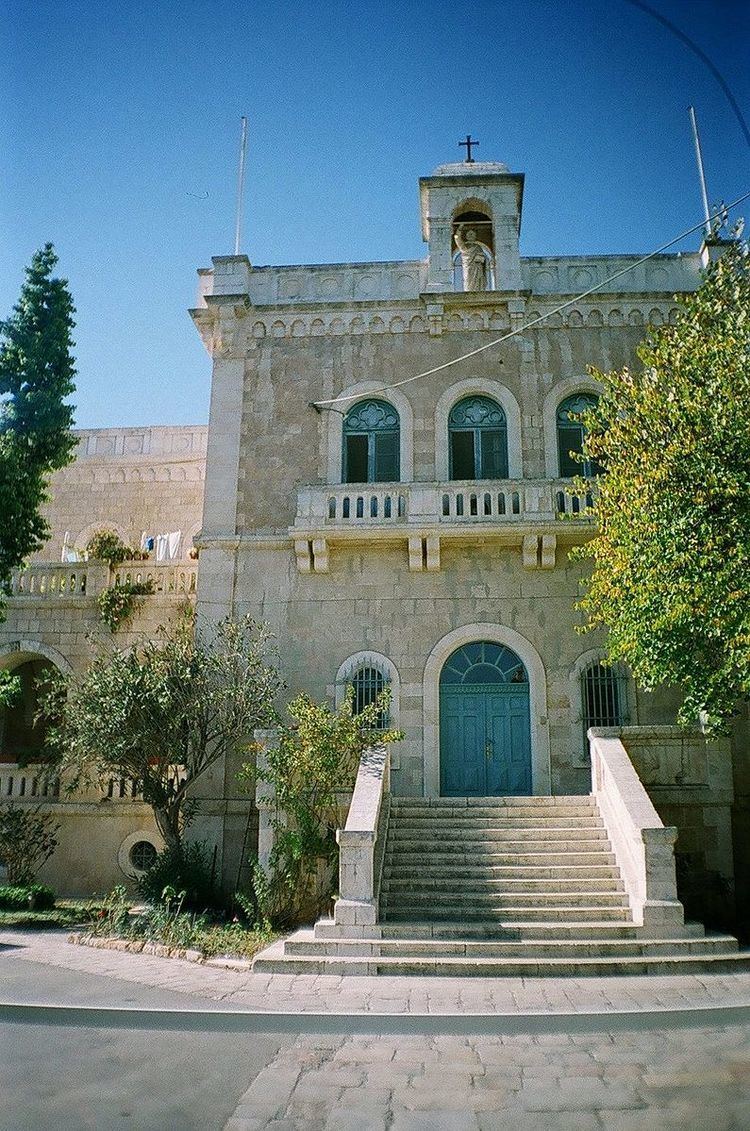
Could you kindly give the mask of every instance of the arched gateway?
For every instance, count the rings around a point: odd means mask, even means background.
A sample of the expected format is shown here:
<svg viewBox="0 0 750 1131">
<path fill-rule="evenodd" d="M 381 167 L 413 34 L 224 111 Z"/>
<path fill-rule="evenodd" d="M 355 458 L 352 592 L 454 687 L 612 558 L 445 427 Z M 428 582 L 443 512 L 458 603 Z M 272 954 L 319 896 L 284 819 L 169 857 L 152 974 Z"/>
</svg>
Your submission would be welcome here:
<svg viewBox="0 0 750 1131">
<path fill-rule="evenodd" d="M 528 676 L 524 664 L 510 648 L 487 641 L 477 641 L 460 646 L 446 660 L 440 675 L 440 762 L 441 794 L 445 796 L 482 796 L 529 795 L 532 791 L 529 694 Z"/>
</svg>

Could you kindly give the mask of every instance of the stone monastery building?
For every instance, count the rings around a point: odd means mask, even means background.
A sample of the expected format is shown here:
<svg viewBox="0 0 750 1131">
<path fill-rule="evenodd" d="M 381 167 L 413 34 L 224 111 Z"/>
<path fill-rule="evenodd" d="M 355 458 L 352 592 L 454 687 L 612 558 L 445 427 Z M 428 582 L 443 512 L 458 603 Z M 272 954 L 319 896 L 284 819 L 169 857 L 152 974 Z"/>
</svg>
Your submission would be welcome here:
<svg viewBox="0 0 750 1131">
<path fill-rule="evenodd" d="M 406 735 L 391 751 L 390 788 L 393 799 L 587 794 L 592 790 L 588 727 L 625 727 L 623 742 L 664 823 L 678 827 L 677 858 L 683 901 L 731 897 L 734 874 L 745 875 L 745 847 L 731 829 L 747 825 L 747 721 L 740 719 L 732 739 L 710 745 L 673 727 L 677 701 L 671 693 L 643 694 L 622 671 L 601 666 L 603 636 L 577 633 L 580 567 L 568 561 L 569 549 L 592 535 L 585 499 L 566 492 L 582 437 L 575 415 L 598 393 L 588 367 L 606 370 L 636 363 L 635 349 L 648 330 L 676 318 L 675 294 L 695 290 L 709 251 L 658 256 L 606 283 L 640 256 L 520 256 L 524 177 L 499 163 L 467 161 L 441 166 L 418 183 L 424 260 L 254 267 L 245 255 L 217 257 L 199 273 L 199 294 L 192 318 L 214 363 L 209 426 L 82 431 L 76 462 L 53 477 L 49 545 L 14 581 L 7 621 L 0 628 L 0 663 L 27 672 L 25 707 L 7 713 L 2 723 L 0 785 L 4 797 L 31 799 L 34 781 L 14 763 L 33 744 L 31 676 L 47 663 L 66 670 L 86 664 L 91 645 L 86 635 L 108 632 L 98 621 L 96 593 L 111 580 L 105 564 L 61 561 L 64 546 L 81 550 L 96 528 L 113 528 L 128 542 L 180 531 L 175 557 L 123 566 L 122 575 L 153 576 L 157 589 L 118 638 L 124 643 L 168 620 L 186 597 L 211 619 L 249 613 L 274 631 L 290 695 L 303 688 L 318 699 L 340 700 L 350 682 L 361 704 L 387 683 L 392 691 L 391 722 Z M 100 890 L 137 872 L 160 841 L 147 807 L 114 782 L 100 795 L 46 797 L 64 821 L 63 843 L 47 869 L 60 891 Z M 203 787 L 204 803 L 196 834 L 215 843 L 226 883 L 232 882 L 254 837 L 257 813 L 225 765 Z M 487 343 L 530 324 L 526 330 L 487 350 Z"/>
</svg>

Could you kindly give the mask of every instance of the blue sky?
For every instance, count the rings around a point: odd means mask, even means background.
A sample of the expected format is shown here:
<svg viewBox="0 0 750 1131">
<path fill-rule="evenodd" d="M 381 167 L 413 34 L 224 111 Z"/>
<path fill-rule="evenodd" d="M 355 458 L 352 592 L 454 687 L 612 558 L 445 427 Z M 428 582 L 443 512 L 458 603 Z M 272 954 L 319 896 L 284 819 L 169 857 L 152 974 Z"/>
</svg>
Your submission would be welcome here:
<svg viewBox="0 0 750 1131">
<path fill-rule="evenodd" d="M 211 366 L 186 311 L 194 302 L 197 268 L 232 250 L 240 115 L 250 118 L 243 249 L 256 264 L 422 258 L 416 180 L 442 162 L 462 159 L 457 143 L 469 130 L 480 142 L 477 157 L 499 160 L 527 174 L 521 254 L 648 252 L 702 217 L 687 107 L 696 104 L 712 203 L 750 191 L 750 150 L 722 89 L 707 67 L 675 36 L 626 0 L 475 0 L 470 4 L 432 0 L 275 3 L 46 0 L 8 0 L 2 11 L 3 184 L 0 199 L 0 317 L 8 313 L 18 294 L 24 266 L 41 243 L 54 241 L 77 307 L 77 425 L 84 427 L 206 421 Z M 750 120 L 750 5 L 732 0 L 649 0 L 712 59 Z"/>
</svg>

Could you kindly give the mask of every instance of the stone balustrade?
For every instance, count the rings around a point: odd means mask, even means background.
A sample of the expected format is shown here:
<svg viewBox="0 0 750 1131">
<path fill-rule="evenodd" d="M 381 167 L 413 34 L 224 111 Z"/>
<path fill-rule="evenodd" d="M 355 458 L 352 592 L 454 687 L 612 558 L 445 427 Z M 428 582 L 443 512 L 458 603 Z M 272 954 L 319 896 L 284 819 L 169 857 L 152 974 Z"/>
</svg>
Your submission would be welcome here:
<svg viewBox="0 0 750 1131">
<path fill-rule="evenodd" d="M 390 755 L 388 745 L 369 747 L 362 755 L 345 827 L 337 831 L 337 840 L 340 849 L 339 872 L 339 897 L 334 908 L 334 923 L 338 926 L 346 926 L 348 933 L 354 934 L 377 923 L 380 879 L 379 868 L 387 820 L 387 805 L 390 777 Z"/>
<path fill-rule="evenodd" d="M 197 588 L 197 563 L 176 565 L 169 562 L 140 561 L 121 564 L 114 571 L 114 580 L 116 584 L 152 582 L 154 593 L 164 595 L 195 595 Z"/>
<path fill-rule="evenodd" d="M 592 788 L 629 897 L 634 921 L 648 935 L 666 935 L 684 925 L 684 910 L 677 897 L 674 849 L 678 829 L 663 825 L 630 759 L 617 730 L 591 728 L 588 733 L 591 754 Z"/>
<path fill-rule="evenodd" d="M 31 598 L 35 600 L 95 596 L 107 586 L 109 579 L 109 567 L 103 562 L 81 562 L 79 563 L 49 563 L 28 565 L 12 571 L 7 594 L 13 598 Z"/>
<path fill-rule="evenodd" d="M 593 503 L 592 493 L 571 494 L 569 480 L 519 480 L 435 483 L 347 484 L 304 486 L 299 488 L 294 532 L 316 532 L 330 529 L 437 526 L 473 524 L 537 523 L 554 524 L 565 519 L 590 521 L 589 511 Z"/>
<path fill-rule="evenodd" d="M 153 583 L 154 593 L 161 595 L 194 596 L 197 590 L 198 564 L 194 562 L 180 564 L 145 561 L 125 563 L 112 570 L 103 562 L 92 561 L 76 563 L 46 563 L 29 565 L 12 571 L 7 594 L 12 599 L 43 601 L 95 597 L 111 584 L 140 583 L 149 580 Z"/>
<path fill-rule="evenodd" d="M 123 778 L 112 778 L 101 783 L 91 783 L 72 792 L 65 789 L 59 776 L 51 777 L 43 773 L 39 765 L 31 764 L 23 766 L 17 763 L 0 763 L 0 801 L 34 805 L 38 804 L 68 806 L 106 802 L 117 802 L 124 803 L 142 800 L 141 793 L 132 782 Z"/>
</svg>

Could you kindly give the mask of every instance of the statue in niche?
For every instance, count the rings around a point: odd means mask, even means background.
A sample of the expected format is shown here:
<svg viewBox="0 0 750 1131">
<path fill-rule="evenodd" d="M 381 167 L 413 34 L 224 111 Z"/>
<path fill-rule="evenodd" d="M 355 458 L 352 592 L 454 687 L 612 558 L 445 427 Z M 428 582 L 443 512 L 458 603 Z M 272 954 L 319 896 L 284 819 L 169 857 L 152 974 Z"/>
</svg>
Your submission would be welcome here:
<svg viewBox="0 0 750 1131">
<path fill-rule="evenodd" d="M 462 223 L 456 227 L 455 236 L 456 243 L 461 255 L 464 291 L 484 291 L 488 289 L 488 260 L 485 247 L 478 241 L 475 229 Z"/>
</svg>

